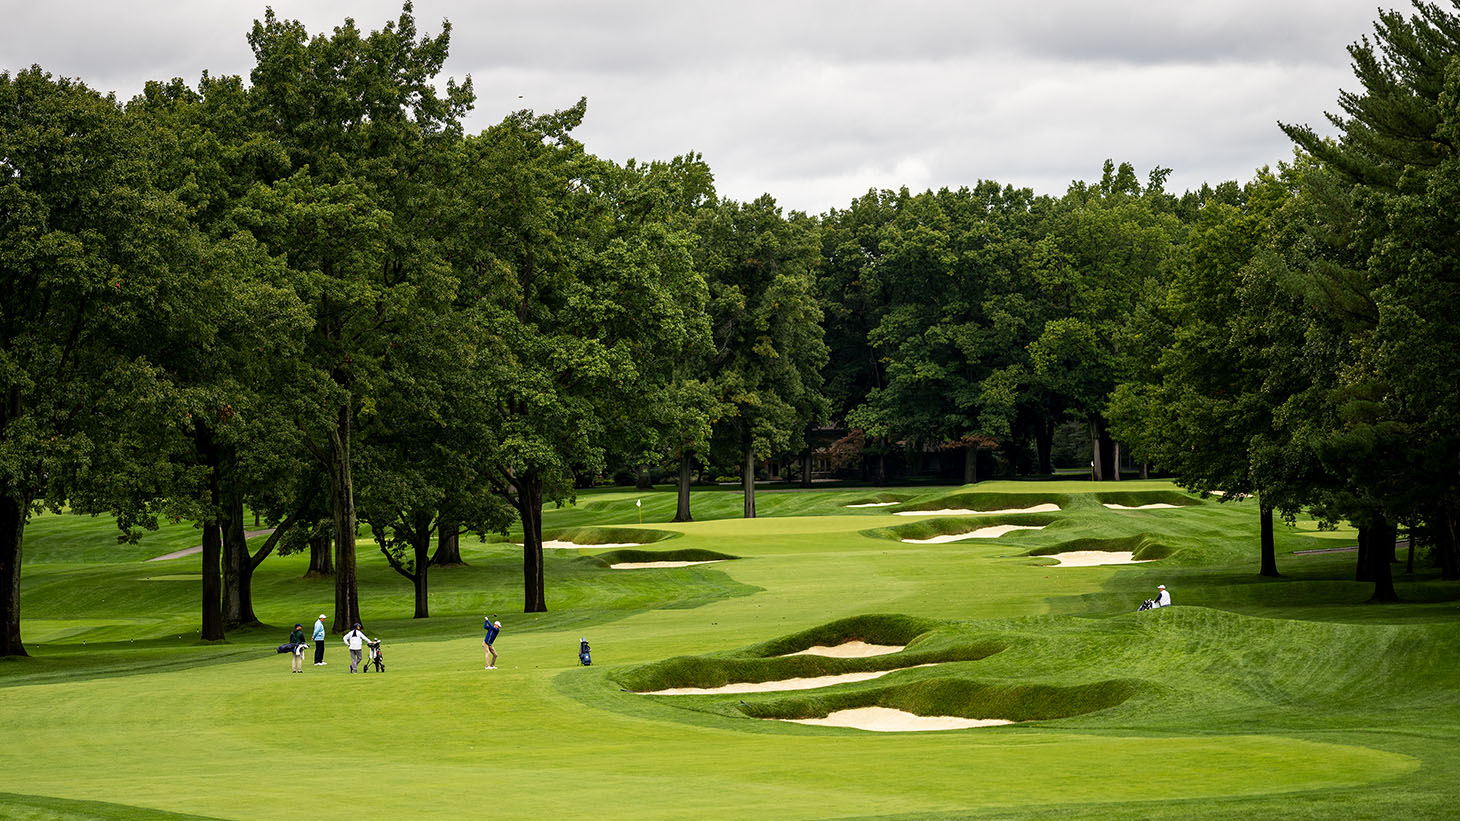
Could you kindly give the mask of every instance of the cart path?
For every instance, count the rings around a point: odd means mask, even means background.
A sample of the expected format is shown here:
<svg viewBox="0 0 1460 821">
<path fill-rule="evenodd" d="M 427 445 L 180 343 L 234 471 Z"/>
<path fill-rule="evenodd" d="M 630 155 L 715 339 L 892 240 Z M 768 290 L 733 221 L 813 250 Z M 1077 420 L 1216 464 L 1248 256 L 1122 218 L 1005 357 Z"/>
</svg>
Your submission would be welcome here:
<svg viewBox="0 0 1460 821">
<path fill-rule="evenodd" d="M 144 560 L 150 562 L 161 561 L 181 558 L 200 553 L 203 549 L 202 545 L 196 546 Z M 245 531 L 245 536 L 247 540 L 257 536 L 270 534 L 274 532 L 274 529 L 270 528 L 261 530 Z"/>
</svg>

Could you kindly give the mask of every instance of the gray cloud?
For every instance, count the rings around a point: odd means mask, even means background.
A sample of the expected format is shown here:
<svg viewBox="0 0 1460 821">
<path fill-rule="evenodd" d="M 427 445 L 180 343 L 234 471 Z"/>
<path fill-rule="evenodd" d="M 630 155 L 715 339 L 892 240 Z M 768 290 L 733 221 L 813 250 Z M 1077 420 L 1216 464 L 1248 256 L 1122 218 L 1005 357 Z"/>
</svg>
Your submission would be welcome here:
<svg viewBox="0 0 1460 821">
<path fill-rule="evenodd" d="M 1120 0 L 1001 2 L 826 0 L 724 3 L 566 0 L 526 3 L 419 0 L 414 7 L 422 33 L 436 33 L 445 18 L 452 20 L 452 54 L 446 74 L 475 79 L 479 104 L 466 125 L 476 131 L 517 108 L 556 109 L 588 96 L 590 115 L 578 135 L 592 151 L 617 160 L 663 158 L 693 150 L 705 154 L 723 195 L 746 200 L 768 190 L 787 207 L 817 212 L 844 205 L 870 187 L 956 187 L 987 178 L 1058 194 L 1071 179 L 1096 177 L 1105 158 L 1173 168 L 1172 189 L 1250 176 L 1257 167 L 1288 159 L 1291 149 L 1276 120 L 1321 124 L 1342 86 L 1353 86 L 1345 46 L 1367 32 L 1376 13 L 1372 0 L 1191 0 Z M 253 59 L 244 37 L 263 4 L 139 2 L 105 4 L 56 0 L 44 4 L 11 2 L 0 38 L 0 70 L 35 64 L 129 98 L 148 79 L 197 78 L 201 71 L 247 75 Z M 377 28 L 400 13 L 398 1 L 275 0 L 276 12 L 323 33 L 352 15 L 363 29 Z"/>
</svg>

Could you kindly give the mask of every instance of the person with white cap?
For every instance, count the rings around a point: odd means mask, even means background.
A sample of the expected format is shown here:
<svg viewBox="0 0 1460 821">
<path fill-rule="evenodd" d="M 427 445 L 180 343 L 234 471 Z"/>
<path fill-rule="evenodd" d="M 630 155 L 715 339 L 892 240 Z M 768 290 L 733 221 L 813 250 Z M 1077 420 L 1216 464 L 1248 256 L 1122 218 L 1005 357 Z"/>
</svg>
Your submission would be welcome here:
<svg viewBox="0 0 1460 821">
<path fill-rule="evenodd" d="M 1158 595 L 1154 601 L 1154 607 L 1166 607 L 1171 605 L 1171 597 L 1164 584 L 1158 586 Z"/>
<path fill-rule="evenodd" d="M 313 628 L 313 639 L 315 643 L 315 649 L 314 666 L 323 666 L 327 664 L 323 659 L 325 632 L 325 623 L 326 615 L 321 613 Z"/>
</svg>

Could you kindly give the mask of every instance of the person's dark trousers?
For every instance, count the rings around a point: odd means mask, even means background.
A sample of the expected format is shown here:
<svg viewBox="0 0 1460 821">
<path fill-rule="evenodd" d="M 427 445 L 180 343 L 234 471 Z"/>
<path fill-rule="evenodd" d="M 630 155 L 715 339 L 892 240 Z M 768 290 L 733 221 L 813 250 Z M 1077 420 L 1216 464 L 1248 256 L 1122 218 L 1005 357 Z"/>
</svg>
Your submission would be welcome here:
<svg viewBox="0 0 1460 821">
<path fill-rule="evenodd" d="M 314 663 L 317 665 L 323 662 L 324 641 L 315 641 L 315 656 Z"/>
</svg>

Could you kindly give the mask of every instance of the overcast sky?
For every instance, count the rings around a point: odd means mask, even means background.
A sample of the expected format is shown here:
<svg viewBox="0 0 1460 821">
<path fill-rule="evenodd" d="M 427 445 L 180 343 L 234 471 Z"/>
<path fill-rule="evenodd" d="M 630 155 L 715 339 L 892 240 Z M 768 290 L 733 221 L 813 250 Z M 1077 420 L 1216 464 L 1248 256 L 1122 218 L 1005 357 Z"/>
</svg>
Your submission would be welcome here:
<svg viewBox="0 0 1460 821">
<path fill-rule="evenodd" d="M 797 0 L 701 3 L 694 0 L 516 0 L 417 0 L 414 12 L 422 33 L 436 34 L 445 18 L 454 26 L 446 75 L 473 78 L 478 100 L 466 128 L 476 132 L 519 107 L 546 113 L 588 97 L 588 118 L 577 134 L 591 152 L 614 159 L 665 159 L 694 150 L 704 154 L 723 196 L 746 200 L 768 191 L 785 207 L 817 213 L 845 205 L 870 188 L 952 188 L 988 179 L 1058 195 L 1072 179 L 1097 179 L 1105 158 L 1133 163 L 1142 176 L 1155 165 L 1174 169 L 1168 187 L 1176 191 L 1226 179 L 1248 180 L 1256 168 L 1288 159 L 1292 150 L 1276 121 L 1323 125 L 1323 112 L 1335 110 L 1338 90 L 1355 86 L 1345 46 L 1372 30 L 1376 0 Z M 268 4 L 229 0 L 0 0 L 0 71 L 34 64 L 128 99 L 148 80 L 181 77 L 194 84 L 201 72 L 248 75 L 253 59 L 244 36 Z M 277 15 L 303 21 L 312 32 L 326 32 L 347 17 L 372 30 L 399 15 L 399 0 L 274 0 Z M 1381 5 L 1409 9 L 1408 1 L 1387 0 Z"/>
</svg>

